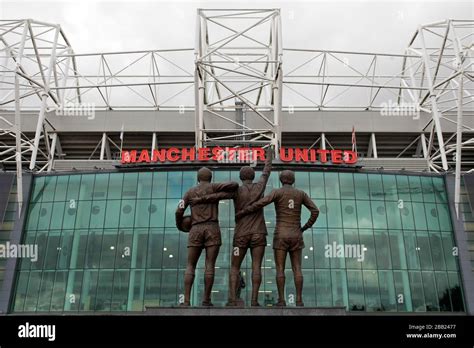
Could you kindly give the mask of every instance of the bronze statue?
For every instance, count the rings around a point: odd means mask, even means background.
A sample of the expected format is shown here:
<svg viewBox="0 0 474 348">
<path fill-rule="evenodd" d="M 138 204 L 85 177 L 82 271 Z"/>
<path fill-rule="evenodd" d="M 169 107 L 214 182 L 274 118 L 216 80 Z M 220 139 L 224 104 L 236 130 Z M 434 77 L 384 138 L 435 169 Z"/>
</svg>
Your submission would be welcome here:
<svg viewBox="0 0 474 348">
<path fill-rule="evenodd" d="M 211 292 L 214 280 L 215 264 L 221 244 L 221 234 L 218 219 L 218 201 L 209 203 L 191 204 L 191 227 L 189 231 L 188 242 L 188 252 L 187 265 L 184 278 L 184 285 L 185 289 L 183 306 L 190 306 L 190 295 L 195 276 L 195 269 L 203 249 L 206 250 L 204 281 L 205 287 L 202 306 L 212 306 L 211 297 Z M 184 213 L 192 198 L 201 197 L 205 195 L 221 192 L 232 194 L 238 187 L 238 183 L 234 182 L 218 183 L 211 183 L 212 173 L 208 168 L 203 167 L 198 172 L 198 185 L 188 190 L 180 202 L 176 211 L 176 224 L 179 230 L 186 231 L 186 226 L 183 226 Z"/>
<path fill-rule="evenodd" d="M 239 276 L 240 268 L 248 249 L 251 248 L 252 264 L 252 289 L 251 306 L 259 306 L 258 299 L 258 293 L 260 286 L 262 277 L 261 272 L 261 267 L 267 242 L 266 238 L 267 232 L 263 209 L 257 209 L 237 220 L 236 221 L 233 242 L 233 249 L 231 261 L 231 269 L 229 279 L 229 296 L 227 306 L 236 306 L 236 292 L 238 288 Z M 272 159 L 273 155 L 271 147 L 268 147 L 266 153 L 265 166 L 258 182 L 253 182 L 255 176 L 255 172 L 253 168 L 249 166 L 242 167 L 240 171 L 240 177 L 242 184 L 231 196 L 225 192 L 208 195 L 190 200 L 192 204 L 216 202 L 221 199 L 233 198 L 236 213 L 248 205 L 262 198 L 271 172 Z"/>
<path fill-rule="evenodd" d="M 294 280 L 296 289 L 296 306 L 303 306 L 302 294 L 303 282 L 303 277 L 301 269 L 302 255 L 302 251 L 304 244 L 302 233 L 313 225 L 316 221 L 320 211 L 306 193 L 293 187 L 295 176 L 293 171 L 285 170 L 280 173 L 280 180 L 283 186 L 281 188 L 273 190 L 270 194 L 243 209 L 236 214 L 236 218 L 240 219 L 247 215 L 260 210 L 265 206 L 273 202 L 275 204 L 276 216 L 276 225 L 274 233 L 273 245 L 276 268 L 276 280 L 278 291 L 278 299 L 277 306 L 287 306 L 284 295 L 285 277 L 285 264 L 287 253 L 289 253 L 294 276 Z M 301 211 L 302 205 L 309 209 L 311 214 L 309 219 L 303 227 L 301 227 Z"/>
</svg>

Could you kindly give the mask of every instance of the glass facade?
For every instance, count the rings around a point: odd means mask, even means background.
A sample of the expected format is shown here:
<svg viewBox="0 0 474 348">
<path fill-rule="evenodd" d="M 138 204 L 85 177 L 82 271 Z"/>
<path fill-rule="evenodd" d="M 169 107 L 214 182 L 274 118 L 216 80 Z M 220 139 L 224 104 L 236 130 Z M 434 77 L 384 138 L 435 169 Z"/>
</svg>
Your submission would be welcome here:
<svg viewBox="0 0 474 348">
<path fill-rule="evenodd" d="M 20 264 L 12 308 L 13 312 L 142 311 L 148 306 L 177 306 L 182 296 L 184 271 L 186 264 L 187 234 L 176 230 L 174 213 L 179 201 L 188 188 L 196 184 L 196 171 L 149 171 L 139 172 L 58 175 L 37 176 L 34 181 L 23 243 L 38 245 L 39 253 L 36 263 L 24 258 Z M 448 202 L 442 177 L 406 175 L 305 171 L 296 171 L 296 186 L 309 194 L 322 212 L 314 227 L 304 233 L 306 247 L 303 251 L 304 301 L 306 306 L 343 306 L 352 311 L 424 312 L 429 311 L 465 311 Z M 232 201 L 223 201 L 218 204 L 223 243 L 217 262 L 213 299 L 214 305 L 224 305 L 227 298 L 234 210 Z M 269 243 L 264 260 L 260 302 L 265 305 L 275 304 L 277 299 L 273 251 Z M 361 246 L 363 260 L 349 255 L 328 255 L 329 247 L 343 245 Z M 251 260 L 248 254 L 241 268 L 247 285 L 242 291 L 242 298 L 249 304 L 251 287 Z M 192 301 L 196 306 L 202 298 L 204 257 L 198 265 Z M 238 180 L 238 171 L 215 170 L 213 181 Z M 288 263 L 286 291 L 288 305 L 293 305 L 291 297 L 295 293 L 291 268 Z M 265 213 L 271 243 L 275 217 L 274 206 L 267 206 Z M 279 187 L 278 173 L 273 172 L 266 191 Z M 308 218 L 308 212 L 304 211 L 302 222 Z"/>
</svg>

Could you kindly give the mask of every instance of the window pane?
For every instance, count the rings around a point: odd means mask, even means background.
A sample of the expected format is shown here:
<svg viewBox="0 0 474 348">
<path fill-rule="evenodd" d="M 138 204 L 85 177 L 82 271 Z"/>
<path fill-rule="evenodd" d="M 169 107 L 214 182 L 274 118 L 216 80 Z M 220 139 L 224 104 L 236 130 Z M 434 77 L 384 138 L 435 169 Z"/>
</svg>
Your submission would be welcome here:
<svg viewBox="0 0 474 348">
<path fill-rule="evenodd" d="M 432 178 L 428 176 L 424 176 L 426 177 L 421 177 L 421 183 L 423 195 L 423 199 L 425 203 L 428 202 L 435 202 L 434 186 L 433 185 Z"/>
<path fill-rule="evenodd" d="M 343 238 L 343 229 L 329 229 L 328 232 L 329 237 L 328 239 L 328 243 L 331 248 L 327 255 L 330 257 L 331 268 L 344 268 L 345 264 L 344 253 L 337 253 L 338 248 L 343 248 L 344 241 Z"/>
<path fill-rule="evenodd" d="M 324 173 L 325 181 L 325 185 L 326 197 L 329 198 L 338 199 L 340 198 L 339 185 L 338 173 Z"/>
<path fill-rule="evenodd" d="M 383 200 L 385 195 L 384 196 L 384 191 L 382 181 L 382 176 L 378 174 L 369 174 L 368 177 L 370 193 L 370 199 L 375 200 Z"/>
<path fill-rule="evenodd" d="M 67 288 L 65 287 L 61 290 L 58 289 L 58 297 L 59 297 L 57 305 L 59 306 L 61 301 L 64 305 L 64 311 L 75 311 L 79 310 L 81 291 L 83 276 L 83 272 L 84 271 L 80 270 L 68 272 Z M 63 276 L 57 286 L 59 287 L 63 281 Z M 65 276 L 67 273 L 65 272 Z M 56 288 L 56 282 L 55 285 Z M 64 300 L 60 301 L 59 300 Z"/>
<path fill-rule="evenodd" d="M 448 271 L 449 270 L 457 270 L 457 262 L 456 257 L 457 253 L 455 253 L 454 245 L 453 240 L 453 236 L 449 233 L 442 233 L 441 235 L 444 252 L 445 259 Z"/>
<path fill-rule="evenodd" d="M 54 200 L 54 196 L 56 188 L 56 183 L 57 177 L 55 176 L 46 176 L 45 179 L 42 195 L 42 202 L 51 202 Z"/>
<path fill-rule="evenodd" d="M 311 191 L 311 197 L 318 198 L 325 198 L 325 188 L 324 177 L 323 173 L 319 172 L 310 172 L 309 175 L 310 175 Z"/>
<path fill-rule="evenodd" d="M 332 305 L 331 279 L 330 270 L 315 270 L 316 296 L 316 305 L 323 307 L 328 307 Z"/>
<path fill-rule="evenodd" d="M 388 201 L 384 204 L 386 205 L 387 223 L 387 227 L 390 229 L 401 229 L 402 227 L 401 221 L 400 214 L 401 209 L 399 207 L 399 203 L 397 202 L 390 202 Z"/>
<path fill-rule="evenodd" d="M 325 256 L 326 245 L 328 244 L 328 239 L 327 230 L 318 228 L 313 230 L 314 249 L 315 263 L 315 268 L 329 268 L 329 258 Z"/>
<path fill-rule="evenodd" d="M 37 311 L 49 311 L 50 306 L 51 302 L 51 295 L 53 287 L 54 281 L 55 271 L 45 271 L 42 275 L 41 285 L 38 290 L 37 299 L 38 297 Z"/>
<path fill-rule="evenodd" d="M 436 232 L 430 232 L 429 234 L 431 250 L 432 254 L 433 264 L 435 270 L 446 270 L 446 264 L 444 259 L 444 255 L 442 246 L 442 242 L 440 233 Z"/>
<path fill-rule="evenodd" d="M 451 221 L 449 209 L 449 206 L 444 204 L 437 204 L 437 211 L 439 215 L 439 219 L 440 227 L 441 231 L 452 231 Z"/>
<path fill-rule="evenodd" d="M 355 269 L 361 269 L 362 262 L 360 256 L 357 252 L 359 250 L 360 246 L 358 231 L 357 229 L 344 229 L 344 247 L 352 246 L 351 250 L 351 254 L 349 255 L 345 253 L 346 268 Z M 352 250 L 356 252 L 352 252 Z"/>
<path fill-rule="evenodd" d="M 87 268 L 99 268 L 102 245 L 102 240 L 103 234 L 102 230 L 91 230 L 88 237 L 87 244 L 87 249 L 86 253 L 85 264 Z"/>
<path fill-rule="evenodd" d="M 311 195 L 310 189 L 309 178 L 309 173 L 307 172 L 303 172 L 299 171 L 295 173 L 295 185 L 298 189 L 302 190 L 308 194 L 309 195 Z"/>
<path fill-rule="evenodd" d="M 378 269 L 392 269 L 391 260 L 390 247 L 388 231 L 386 230 L 374 230 L 374 238 L 375 242 L 376 252 L 377 265 Z"/>
<path fill-rule="evenodd" d="M 346 307 L 347 310 L 349 305 L 347 285 L 346 270 L 331 270 L 332 291 L 333 305 L 337 307 Z"/>
<path fill-rule="evenodd" d="M 96 174 L 95 178 L 94 189 L 92 195 L 93 199 L 98 200 L 102 200 L 107 198 L 107 192 L 109 181 L 109 174 Z"/>
<path fill-rule="evenodd" d="M 392 260 L 394 269 L 407 269 L 406 259 L 405 254 L 406 256 L 405 248 L 403 232 L 400 230 L 390 230 L 390 244 Z"/>
<path fill-rule="evenodd" d="M 128 270 L 116 270 L 114 274 L 113 287 L 112 299 L 111 306 L 111 311 L 126 311 L 127 309 L 128 298 L 129 280 L 130 275 Z"/>
<path fill-rule="evenodd" d="M 370 198 L 369 191 L 368 183 L 367 174 L 355 173 L 354 176 L 354 184 L 355 188 L 356 196 L 358 200 L 366 200 Z"/>
<path fill-rule="evenodd" d="M 340 201 L 338 200 L 327 200 L 326 203 L 327 207 L 327 211 L 328 227 L 342 227 L 342 221 L 341 208 Z"/>
<path fill-rule="evenodd" d="M 364 259 L 362 263 L 362 268 L 367 269 L 376 269 L 376 257 L 375 246 L 374 242 L 373 231 L 371 230 L 359 229 L 359 238 L 361 245 L 361 247 L 365 250 L 364 255 Z"/>
<path fill-rule="evenodd" d="M 130 276 L 131 298 L 128 299 L 127 307 L 127 311 L 144 311 L 144 303 L 145 281 L 145 270 L 131 270 Z"/>
<path fill-rule="evenodd" d="M 85 311 L 90 311 L 95 310 L 96 306 L 97 283 L 98 279 L 98 270 L 84 270 L 83 280 L 82 291 L 80 298 L 80 310 Z"/>
<path fill-rule="evenodd" d="M 91 208 L 92 202 L 90 201 L 80 201 L 77 206 L 77 212 L 75 224 L 75 228 L 89 228 L 89 224 L 91 213 Z"/>
<path fill-rule="evenodd" d="M 114 271 L 110 270 L 101 270 L 99 272 L 97 290 L 96 301 L 95 305 L 94 310 L 99 311 L 110 311 L 112 302 L 113 281 L 113 277 Z"/>
<path fill-rule="evenodd" d="M 409 271 L 410 286 L 412 303 L 413 307 L 413 311 L 425 311 L 426 309 L 423 288 L 422 284 L 421 273 L 417 271 Z"/>
<path fill-rule="evenodd" d="M 372 217 L 371 213 L 370 202 L 368 201 L 362 201 L 358 200 L 357 202 L 356 200 L 357 208 L 357 213 L 359 228 L 372 228 Z"/>
<path fill-rule="evenodd" d="M 339 173 L 340 189 L 341 198 L 355 198 L 355 193 L 353 177 L 352 173 Z"/>
<path fill-rule="evenodd" d="M 421 185 L 420 178 L 417 176 L 408 176 L 410 190 L 411 196 L 411 200 L 415 202 L 423 202 L 422 188 Z"/>
<path fill-rule="evenodd" d="M 453 311 L 457 312 L 458 311 L 464 311 L 463 297 L 462 292 L 459 274 L 455 272 L 448 272 L 448 278 L 450 289 L 450 293 Z"/>
<path fill-rule="evenodd" d="M 425 203 L 425 209 L 427 221 L 427 229 L 430 231 L 439 231 L 440 229 L 439 223 L 438 216 L 439 215 L 437 209 L 436 204 L 431 204 L 427 203 L 426 205 Z"/>
<path fill-rule="evenodd" d="M 367 311 L 380 311 L 382 310 L 381 306 L 379 290 L 378 273 L 374 270 L 364 270 L 363 273 L 366 308 Z"/>
<path fill-rule="evenodd" d="M 450 292 L 448 280 L 446 272 L 435 272 L 436 283 L 438 299 L 438 304 L 441 311 L 451 311 L 452 309 L 451 301 L 450 296 Z"/>
<path fill-rule="evenodd" d="M 147 260 L 147 264 L 148 268 L 162 268 L 162 260 L 164 249 L 164 234 L 163 229 L 151 229 L 148 244 Z"/>
<path fill-rule="evenodd" d="M 167 198 L 176 198 L 181 199 L 182 197 L 182 173 L 183 172 L 179 171 L 168 172 L 168 174 Z"/>
<path fill-rule="evenodd" d="M 51 304 L 50 311 L 63 311 L 63 308 L 65 308 L 65 303 L 70 304 L 71 297 L 67 296 L 66 298 L 66 285 L 67 277 L 68 273 L 72 273 L 73 272 L 62 271 L 58 271 L 55 275 L 54 285 L 52 288 Z M 77 301 L 79 301 L 80 287 L 79 292 L 74 294 L 77 296 Z"/>
<path fill-rule="evenodd" d="M 82 175 L 82 178 L 80 186 L 79 199 L 82 200 L 91 200 L 92 198 L 93 186 L 94 188 L 95 175 L 88 174 L 86 175 Z"/>
<path fill-rule="evenodd" d="M 381 309 L 384 311 L 397 311 L 397 304 L 396 302 L 397 298 L 395 292 L 393 275 L 391 271 L 378 271 L 380 289 L 381 303 Z"/>
<path fill-rule="evenodd" d="M 403 312 L 412 311 L 413 309 L 412 303 L 410 286 L 409 279 L 407 271 L 394 271 L 394 276 L 395 288 L 397 299 L 397 308 L 399 312 Z"/>
<path fill-rule="evenodd" d="M 167 173 L 165 172 L 154 172 L 153 175 L 153 184 L 152 197 L 155 198 L 165 198 L 166 196 L 167 180 Z"/>
<path fill-rule="evenodd" d="M 404 201 L 411 201 L 410 188 L 408 180 L 408 176 L 402 175 L 397 175 L 396 177 L 398 192 L 398 198 Z"/>
<path fill-rule="evenodd" d="M 108 187 L 108 192 L 107 197 L 109 200 L 112 199 L 118 199 L 122 198 L 122 194 L 123 174 L 121 173 L 112 173 L 109 178 Z"/>
<path fill-rule="evenodd" d="M 153 173 L 149 172 L 145 172 L 147 173 L 139 173 L 138 179 L 138 183 L 137 196 L 138 199 L 151 198 L 152 189 L 153 181 Z"/>
<path fill-rule="evenodd" d="M 160 299 L 161 291 L 161 276 L 162 270 L 146 270 L 146 281 L 144 301 L 144 307 L 160 306 L 164 305 L 163 304 Z"/>
<path fill-rule="evenodd" d="M 431 250 L 429 242 L 429 237 L 428 232 L 424 232 L 418 231 L 417 234 L 417 248 L 419 256 L 421 267 L 424 270 L 433 270 L 433 267 L 431 255 Z"/>
<path fill-rule="evenodd" d="M 447 203 L 447 200 L 445 188 L 444 179 L 440 177 L 432 177 L 435 194 L 435 199 L 437 203 Z"/>
<path fill-rule="evenodd" d="M 364 297 L 364 292 L 362 276 L 362 272 L 355 270 L 347 270 L 347 281 L 349 297 L 349 310 L 354 311 L 364 311 L 366 307 Z"/>
<path fill-rule="evenodd" d="M 66 199 L 67 189 L 68 185 L 69 177 L 68 175 L 62 175 L 57 177 L 56 188 L 55 190 L 54 201 L 58 202 L 67 200 Z"/>
<path fill-rule="evenodd" d="M 382 175 L 383 186 L 384 190 L 385 198 L 386 201 L 398 201 L 398 191 L 397 187 L 396 176 L 394 175 Z"/>
<path fill-rule="evenodd" d="M 357 216 L 356 212 L 355 201 L 353 200 L 341 200 L 342 208 L 343 214 L 342 212 L 343 220 L 343 227 L 346 228 L 357 228 Z"/>
<path fill-rule="evenodd" d="M 418 255 L 417 239 L 414 231 L 404 231 L 405 250 L 406 252 L 407 261 L 408 269 L 420 269 L 420 265 Z"/>
<path fill-rule="evenodd" d="M 66 201 L 75 200 L 77 200 L 79 196 L 79 191 L 81 184 L 81 175 L 71 175 L 69 179 L 68 185 L 68 189 L 66 199 Z"/>
<path fill-rule="evenodd" d="M 102 228 L 104 227 L 104 223 L 106 211 L 106 206 L 107 202 L 105 201 L 92 201 L 91 206 L 91 211 L 89 228 Z"/>
<path fill-rule="evenodd" d="M 376 228 L 383 228 L 383 229 L 387 228 L 387 223 L 385 206 L 383 201 L 372 201 L 371 204 L 371 208 L 373 223 L 373 227 Z"/>
<path fill-rule="evenodd" d="M 422 272 L 422 278 L 425 298 L 426 306 L 426 311 L 439 311 L 438 301 L 434 276 L 434 272 Z"/>
<path fill-rule="evenodd" d="M 124 228 L 129 227 L 133 227 L 135 218 L 135 200 L 122 200 L 121 204 L 120 223 L 120 227 Z"/>
<path fill-rule="evenodd" d="M 103 233 L 102 243 L 101 254 L 100 268 L 114 268 L 115 257 L 117 252 L 117 230 L 106 229 Z"/>
</svg>

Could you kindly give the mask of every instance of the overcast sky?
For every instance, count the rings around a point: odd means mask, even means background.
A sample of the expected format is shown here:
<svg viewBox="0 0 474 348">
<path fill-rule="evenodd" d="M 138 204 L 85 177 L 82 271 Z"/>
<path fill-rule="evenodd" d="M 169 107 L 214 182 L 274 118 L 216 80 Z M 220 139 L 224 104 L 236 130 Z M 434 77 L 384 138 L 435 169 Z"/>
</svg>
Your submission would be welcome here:
<svg viewBox="0 0 474 348">
<path fill-rule="evenodd" d="M 196 8 L 282 8 L 283 39 L 284 47 L 371 51 L 401 53 L 418 25 L 447 18 L 474 19 L 473 1 L 298 1 L 277 2 L 273 1 L 152 1 L 46 1 L 0 0 L 0 18 L 5 19 L 31 18 L 61 25 L 77 53 L 145 49 L 194 47 Z"/>
</svg>

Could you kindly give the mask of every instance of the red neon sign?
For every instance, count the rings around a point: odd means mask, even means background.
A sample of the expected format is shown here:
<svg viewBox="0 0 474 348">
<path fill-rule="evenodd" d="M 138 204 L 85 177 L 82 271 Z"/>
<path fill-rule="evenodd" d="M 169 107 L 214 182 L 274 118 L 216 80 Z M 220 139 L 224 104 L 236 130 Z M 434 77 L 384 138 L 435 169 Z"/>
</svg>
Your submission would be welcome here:
<svg viewBox="0 0 474 348">
<path fill-rule="evenodd" d="M 265 150 L 262 148 L 226 148 L 218 147 L 196 148 L 192 147 L 186 148 L 180 148 L 172 147 L 168 148 L 155 149 L 151 152 L 146 149 L 138 150 L 122 151 L 121 158 L 121 164 L 127 164 L 181 162 L 209 162 L 211 161 L 223 163 L 247 163 L 265 160 Z M 283 162 L 325 164 L 325 163 L 340 164 L 356 164 L 358 159 L 356 151 L 343 150 L 309 149 L 305 148 L 281 148 L 279 154 L 280 160 Z"/>
</svg>

